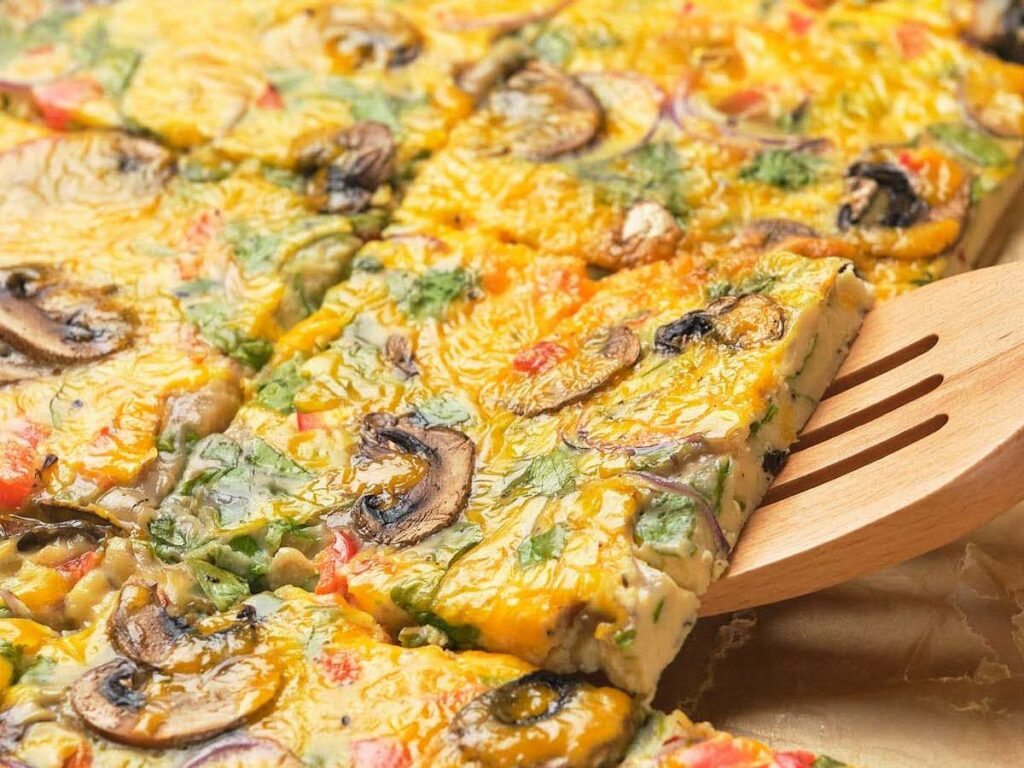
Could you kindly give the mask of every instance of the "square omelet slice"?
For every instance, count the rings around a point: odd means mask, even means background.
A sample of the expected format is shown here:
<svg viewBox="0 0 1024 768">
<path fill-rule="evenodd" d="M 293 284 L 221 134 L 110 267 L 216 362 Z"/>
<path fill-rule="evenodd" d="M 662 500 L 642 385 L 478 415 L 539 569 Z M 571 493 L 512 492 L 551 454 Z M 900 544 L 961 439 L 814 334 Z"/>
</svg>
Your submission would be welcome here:
<svg viewBox="0 0 1024 768">
<path fill-rule="evenodd" d="M 700 594 L 725 567 L 742 525 L 785 460 L 786 451 L 831 380 L 872 300 L 871 291 L 845 260 L 773 252 L 712 263 L 681 257 L 592 280 L 581 261 L 454 231 L 428 235 L 404 232 L 362 248 L 349 279 L 329 294 L 320 310 L 281 339 L 274 358 L 227 432 L 199 442 L 179 489 L 164 501 L 149 531 L 167 560 L 204 560 L 258 587 L 247 551 L 279 555 L 280 530 L 307 530 L 324 548 L 304 565 L 288 552 L 295 579 L 322 592 L 340 591 L 407 644 L 503 651 L 558 672 L 602 670 L 616 686 L 647 696 L 696 620 Z"/>
</svg>

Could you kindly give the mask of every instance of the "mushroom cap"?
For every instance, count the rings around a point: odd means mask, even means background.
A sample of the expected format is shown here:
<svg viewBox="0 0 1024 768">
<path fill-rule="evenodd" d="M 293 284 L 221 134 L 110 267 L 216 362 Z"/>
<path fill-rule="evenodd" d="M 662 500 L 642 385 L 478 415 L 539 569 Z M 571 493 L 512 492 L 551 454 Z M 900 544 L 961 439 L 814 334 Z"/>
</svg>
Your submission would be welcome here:
<svg viewBox="0 0 1024 768">
<path fill-rule="evenodd" d="M 108 624 L 112 644 L 128 659 L 139 664 L 166 672 L 184 672 L 193 673 L 210 668 L 227 658 L 252 653 L 258 643 L 257 627 L 250 611 L 243 610 L 238 616 L 238 621 L 225 629 L 204 635 L 199 633 L 182 619 L 171 616 L 160 601 L 156 585 L 130 580 L 122 589 L 115 609 Z"/>
<path fill-rule="evenodd" d="M 570 678 L 539 670 L 480 695 L 460 710 L 452 721 L 450 732 L 463 757 L 487 768 L 512 765 L 537 767 L 555 765 L 571 768 L 613 765 L 621 757 L 639 723 L 640 711 L 627 695 L 609 688 L 595 688 Z"/>
<path fill-rule="evenodd" d="M 280 671 L 266 660 L 253 656 L 229 659 L 202 674 L 162 676 L 149 674 L 128 658 L 119 657 L 85 673 L 71 687 L 70 700 L 74 709 L 90 729 L 111 740 L 137 747 L 158 749 L 179 747 L 205 740 L 239 725 L 273 698 L 281 683 Z"/>
<path fill-rule="evenodd" d="M 491 93 L 486 102 L 487 118 L 492 121 L 500 139 L 487 143 L 505 145 L 488 147 L 492 151 L 505 151 L 527 160 L 548 161 L 582 150 L 596 138 L 603 126 L 603 111 L 599 101 L 587 87 L 574 78 L 543 62 L 533 61 L 515 74 L 501 87 Z"/>
<path fill-rule="evenodd" d="M 348 7 L 340 3 L 331 3 L 318 9 L 316 17 L 321 37 L 332 50 L 332 56 L 354 69 L 367 64 L 383 69 L 402 67 L 414 61 L 421 53 L 423 46 L 423 36 L 419 29 L 400 13 L 392 10 Z"/>
<path fill-rule="evenodd" d="M 693 340 L 706 337 L 718 343 L 739 349 L 749 348 L 759 344 L 779 340 L 784 336 L 786 327 L 785 313 L 782 307 L 769 296 L 758 293 L 750 293 L 739 296 L 725 296 L 716 300 L 703 309 L 688 312 L 676 320 L 661 326 L 656 330 L 654 344 L 656 351 L 667 354 L 676 354 L 682 352 L 686 345 Z"/>
<path fill-rule="evenodd" d="M 368 449 L 377 455 L 390 452 L 403 452 L 425 461 L 427 468 L 422 478 L 393 503 L 390 494 L 364 495 L 355 506 L 354 521 L 358 532 L 363 538 L 377 543 L 400 547 L 409 546 L 452 524 L 466 505 L 470 493 L 474 466 L 475 446 L 465 434 L 447 427 L 425 427 L 417 417 L 410 415 L 398 417 L 378 413 L 369 415 L 364 421 L 364 438 Z"/>
<path fill-rule="evenodd" d="M 11 375 L 3 378 L 8 382 L 40 373 L 48 369 L 94 361 L 126 347 L 131 342 L 132 324 L 126 312 L 115 305 L 107 292 L 63 282 L 58 275 L 43 267 L 25 266 L 0 271 L 0 340 L 20 355 L 20 364 L 10 355 L 5 363 Z M 19 366 L 23 376 L 16 376 Z"/>
<path fill-rule="evenodd" d="M 396 147 L 391 130 L 384 124 L 373 121 L 361 121 L 342 131 L 329 133 L 316 132 L 300 139 L 295 146 L 296 163 L 299 168 L 312 172 L 307 183 L 306 193 L 311 205 L 321 212 L 358 212 L 368 208 L 377 187 L 388 182 L 393 175 Z"/>
</svg>

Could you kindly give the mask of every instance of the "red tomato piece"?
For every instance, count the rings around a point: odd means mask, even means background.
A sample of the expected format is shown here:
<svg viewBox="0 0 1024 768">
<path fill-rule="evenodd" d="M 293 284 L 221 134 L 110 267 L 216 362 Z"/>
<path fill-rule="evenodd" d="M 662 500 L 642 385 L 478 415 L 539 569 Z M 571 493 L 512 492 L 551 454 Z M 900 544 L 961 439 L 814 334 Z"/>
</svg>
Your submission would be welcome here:
<svg viewBox="0 0 1024 768">
<path fill-rule="evenodd" d="M 792 11 L 787 12 L 789 26 L 792 32 L 798 35 L 804 35 L 814 23 L 814 19 L 810 17 Z"/>
<path fill-rule="evenodd" d="M 261 108 L 268 109 L 279 110 L 284 108 L 284 102 L 280 93 L 273 85 L 268 83 L 264 91 L 256 101 L 256 106 Z"/>
<path fill-rule="evenodd" d="M 899 154 L 898 159 L 899 163 L 909 170 L 916 173 L 920 172 L 925 167 L 925 162 L 908 151 L 904 151 Z"/>
<path fill-rule="evenodd" d="M 350 745 L 354 768 L 408 768 L 412 762 L 411 756 L 405 744 L 396 738 L 392 737 L 379 738 L 356 741 Z"/>
<path fill-rule="evenodd" d="M 40 464 L 40 459 L 34 448 L 20 441 L 12 440 L 0 441 L 0 509 L 13 511 L 18 509 L 24 505 L 34 486 L 36 472 Z"/>
<path fill-rule="evenodd" d="M 330 681 L 340 686 L 352 684 L 359 679 L 362 669 L 361 661 L 353 653 L 341 651 L 327 653 L 320 657 L 320 663 Z"/>
<path fill-rule="evenodd" d="M 297 431 L 302 432 L 323 427 L 323 423 L 321 418 L 321 414 L 317 412 L 307 413 L 296 412 Z"/>
<path fill-rule="evenodd" d="M 69 587 L 74 585 L 85 575 L 92 570 L 101 562 L 102 558 L 99 552 L 92 550 L 72 558 L 56 566 L 56 570 L 61 573 L 68 583 Z"/>
<path fill-rule="evenodd" d="M 895 36 L 903 57 L 909 60 L 922 55 L 932 48 L 928 33 L 928 28 L 922 24 L 908 21 L 901 24 L 895 29 Z"/>
<path fill-rule="evenodd" d="M 49 127 L 58 130 L 65 130 L 74 117 L 73 113 L 86 103 L 103 95 L 102 87 L 93 78 L 83 77 L 72 77 L 33 87 L 32 92 L 33 98 L 44 120 Z"/>
<path fill-rule="evenodd" d="M 753 764 L 753 757 L 747 750 L 743 750 L 732 741 L 724 739 L 717 739 L 700 743 L 673 754 L 674 759 L 690 768 L 746 768 Z"/>
<path fill-rule="evenodd" d="M 764 113 L 767 108 L 767 101 L 765 95 L 760 90 L 752 89 L 747 89 L 730 94 L 715 105 L 716 109 L 721 112 L 733 116 L 750 116 Z"/>
<path fill-rule="evenodd" d="M 513 368 L 518 371 L 532 375 L 536 375 L 549 369 L 563 357 L 567 350 L 556 342 L 542 341 L 530 347 L 519 352 L 513 360 Z"/>
<path fill-rule="evenodd" d="M 816 759 L 815 755 L 809 752 L 800 750 L 802 751 L 794 751 L 778 753 L 775 756 L 771 768 L 812 768 Z"/>
<path fill-rule="evenodd" d="M 315 589 L 316 594 L 344 593 L 347 588 L 347 578 L 338 572 L 339 567 L 349 561 L 358 551 L 358 542 L 344 530 L 335 530 L 334 535 L 334 541 L 319 556 L 319 579 Z"/>
</svg>

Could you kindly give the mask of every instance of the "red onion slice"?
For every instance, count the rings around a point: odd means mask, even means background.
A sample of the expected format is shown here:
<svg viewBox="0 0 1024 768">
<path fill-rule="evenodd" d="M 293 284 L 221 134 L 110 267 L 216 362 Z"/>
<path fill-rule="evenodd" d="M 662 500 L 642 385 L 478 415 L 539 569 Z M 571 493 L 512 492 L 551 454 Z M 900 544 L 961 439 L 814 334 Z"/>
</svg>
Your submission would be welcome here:
<svg viewBox="0 0 1024 768">
<path fill-rule="evenodd" d="M 221 764 L 225 765 L 256 764 L 270 768 L 301 768 L 301 763 L 290 751 L 271 739 L 253 737 L 240 732 L 221 739 L 207 746 L 182 765 L 181 768 L 213 768 Z"/>
<path fill-rule="evenodd" d="M 690 75 L 681 79 L 675 89 L 668 108 L 668 114 L 675 124 L 688 135 L 702 141 L 729 146 L 748 146 L 752 144 L 761 146 L 812 152 L 821 152 L 831 146 L 831 140 L 821 137 L 782 136 L 772 133 L 756 131 L 750 123 L 734 120 L 696 98 L 692 88 L 694 77 Z"/>
<path fill-rule="evenodd" d="M 716 544 L 724 554 L 729 554 L 731 547 L 710 505 L 705 498 L 690 485 L 659 476 L 650 472 L 636 471 L 630 471 L 625 474 L 639 479 L 653 489 L 686 497 L 694 501 L 699 513 L 712 531 Z"/>
</svg>

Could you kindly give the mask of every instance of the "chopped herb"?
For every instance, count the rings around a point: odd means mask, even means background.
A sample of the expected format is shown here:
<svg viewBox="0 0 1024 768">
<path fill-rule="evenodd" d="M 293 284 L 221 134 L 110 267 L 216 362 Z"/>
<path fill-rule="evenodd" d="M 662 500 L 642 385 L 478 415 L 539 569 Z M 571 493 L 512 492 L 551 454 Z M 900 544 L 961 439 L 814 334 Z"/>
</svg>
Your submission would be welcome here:
<svg viewBox="0 0 1024 768">
<path fill-rule="evenodd" d="M 273 369 L 270 373 L 256 388 L 255 402 L 264 407 L 285 414 L 291 413 L 295 411 L 294 401 L 297 393 L 308 381 L 300 372 L 301 358 L 297 356 Z"/>
<path fill-rule="evenodd" d="M 533 493 L 548 496 L 563 496 L 576 488 L 576 469 L 574 456 L 564 449 L 557 449 L 548 453 L 533 458 L 524 470 L 510 478 L 501 492 L 505 494 L 519 488 L 524 488 Z"/>
<path fill-rule="evenodd" d="M 771 422 L 773 418 L 777 415 L 778 411 L 776 404 L 773 401 L 769 406 L 764 416 L 759 420 L 751 424 L 749 431 L 751 436 L 757 435 L 761 428 L 763 426 Z"/>
<path fill-rule="evenodd" d="M 632 646 L 636 638 L 637 632 L 634 627 L 628 627 L 616 631 L 613 636 L 615 644 L 620 648 L 624 649 Z"/>
<path fill-rule="evenodd" d="M 653 495 L 650 501 L 639 515 L 635 525 L 635 536 L 639 544 L 648 546 L 656 552 L 668 556 L 691 555 L 695 553 L 696 547 L 692 540 L 697 517 L 695 501 L 679 494 L 658 493 Z"/>
<path fill-rule="evenodd" d="M 188 565 L 199 586 L 219 611 L 227 610 L 240 601 L 251 594 L 247 583 L 236 575 L 202 560 L 190 559 Z"/>
<path fill-rule="evenodd" d="M 261 338 L 252 338 L 240 330 L 230 325 L 232 307 L 217 298 L 207 301 L 196 303 L 186 308 L 186 317 L 197 326 L 206 341 L 232 358 L 255 370 L 259 369 L 268 361 L 272 354 L 272 346 L 268 340 Z"/>
<path fill-rule="evenodd" d="M 929 133 L 948 148 L 967 160 L 982 166 L 999 166 L 1008 163 L 1010 158 L 1000 145 L 988 134 L 964 124 L 958 123 L 942 123 L 929 126 Z"/>
<path fill-rule="evenodd" d="M 525 569 L 545 561 L 559 558 L 564 550 L 567 537 L 567 530 L 565 526 L 559 523 L 544 532 L 525 539 L 518 548 L 517 555 L 519 566 Z"/>
<path fill-rule="evenodd" d="M 432 269 L 413 279 L 394 279 L 390 281 L 391 290 L 401 302 L 406 311 L 415 319 L 430 317 L 439 319 L 443 317 L 451 303 L 469 293 L 476 285 L 476 278 L 471 272 L 460 267 L 449 270 Z"/>
<path fill-rule="evenodd" d="M 731 294 L 733 290 L 733 287 L 731 283 L 724 281 L 712 283 L 706 288 L 706 294 L 709 301 L 713 301 Z"/>
<path fill-rule="evenodd" d="M 164 562 L 176 562 L 181 559 L 182 554 L 190 548 L 191 543 L 184 532 L 178 527 L 176 519 L 172 514 L 161 514 L 152 520 L 149 526 L 149 532 L 150 544 L 155 555 Z"/>
<path fill-rule="evenodd" d="M 850 767 L 846 764 L 824 755 L 821 755 L 816 758 L 811 767 L 812 768 L 848 768 Z"/>
<path fill-rule="evenodd" d="M 472 421 L 472 415 L 464 403 L 455 396 L 447 395 L 438 395 L 427 399 L 416 407 L 416 411 L 425 421 L 428 427 L 441 425 L 448 426 L 463 424 Z"/>
<path fill-rule="evenodd" d="M 480 526 L 472 523 L 461 523 L 447 529 L 435 538 L 430 557 L 433 561 L 447 569 L 457 560 L 482 541 L 484 537 Z"/>
<path fill-rule="evenodd" d="M 682 162 L 674 146 L 669 141 L 646 144 L 620 157 L 596 162 L 579 164 L 576 168 L 576 175 L 594 186 L 602 202 L 624 210 L 641 201 L 655 202 L 663 206 L 681 222 L 685 219 L 688 209 L 685 197 L 685 174 L 682 168 Z"/>
<path fill-rule="evenodd" d="M 232 247 L 234 255 L 239 259 L 245 271 L 251 273 L 265 271 L 273 266 L 275 258 L 281 249 L 281 239 L 278 235 L 258 233 L 248 222 L 238 221 L 227 224 L 224 228 L 222 237 L 227 244 Z"/>
<path fill-rule="evenodd" d="M 659 601 L 654 610 L 652 617 L 653 623 L 657 624 L 660 620 L 661 615 L 664 607 L 665 602 L 665 598 L 663 596 Z"/>
<path fill-rule="evenodd" d="M 369 120 L 380 122 L 388 126 L 396 134 L 401 131 L 401 114 L 410 108 L 424 102 L 424 98 L 400 98 L 386 93 L 380 89 L 367 90 L 341 77 L 332 76 L 325 78 L 322 90 L 327 96 L 346 102 L 349 106 L 355 119 L 360 121 Z"/>
<path fill-rule="evenodd" d="M 297 193 L 301 193 L 304 189 L 306 185 L 306 179 L 302 176 L 291 171 L 264 164 L 260 166 L 260 172 L 265 179 L 274 185 L 291 190 Z"/>
<path fill-rule="evenodd" d="M 544 31 L 534 40 L 533 47 L 537 54 L 541 59 L 557 66 L 562 67 L 572 58 L 573 48 L 571 41 L 559 31 L 549 29 Z"/>
<path fill-rule="evenodd" d="M 759 153 L 750 164 L 740 170 L 740 178 L 765 183 L 786 190 L 799 190 L 815 181 L 818 161 L 811 156 L 790 150 L 772 149 Z"/>
<path fill-rule="evenodd" d="M 11 643 L 8 639 L 0 639 L 0 658 L 3 658 L 10 666 L 12 670 L 10 684 L 16 683 L 23 672 L 25 668 L 25 649 L 23 645 Z"/>
<path fill-rule="evenodd" d="M 247 454 L 246 459 L 253 467 L 266 470 L 276 475 L 306 477 L 310 476 L 306 470 L 264 441 L 258 438 L 254 438 L 245 444 Z"/>
<path fill-rule="evenodd" d="M 24 29 L 22 33 L 20 42 L 22 50 L 28 50 L 61 41 L 65 38 L 65 25 L 77 15 L 72 11 L 58 10 L 45 15 L 35 20 Z"/>
<path fill-rule="evenodd" d="M 45 656 L 38 656 L 30 663 L 25 667 L 22 673 L 19 677 L 19 682 L 35 685 L 45 685 L 51 682 L 53 669 L 56 665 L 56 661 L 52 658 Z"/>
<path fill-rule="evenodd" d="M 457 648 L 469 648 L 476 645 L 480 631 L 472 625 L 451 625 L 431 610 L 434 595 L 439 583 L 439 573 L 431 576 L 414 578 L 393 587 L 390 593 L 391 601 L 398 607 L 410 615 L 417 624 L 434 627 L 442 632 L 450 639 L 453 646 Z"/>
</svg>

